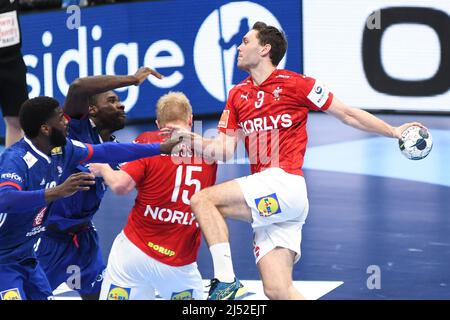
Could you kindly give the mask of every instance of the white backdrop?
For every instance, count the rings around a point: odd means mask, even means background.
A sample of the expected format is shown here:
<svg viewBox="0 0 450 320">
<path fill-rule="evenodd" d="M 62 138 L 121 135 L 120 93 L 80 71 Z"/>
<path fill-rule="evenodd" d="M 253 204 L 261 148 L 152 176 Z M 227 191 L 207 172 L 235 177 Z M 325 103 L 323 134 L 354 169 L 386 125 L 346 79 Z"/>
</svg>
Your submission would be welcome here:
<svg viewBox="0 0 450 320">
<path fill-rule="evenodd" d="M 405 7 L 428 8 L 444 13 L 444 20 L 448 24 L 441 24 L 441 27 L 450 26 L 450 0 L 372 0 L 368 1 L 354 0 L 303 0 L 304 74 L 323 80 L 334 94 L 348 104 L 359 108 L 372 109 L 435 111 L 450 111 L 450 78 L 449 61 L 447 61 L 446 79 L 442 82 L 447 90 L 441 93 L 427 96 L 410 96 L 381 92 L 372 86 L 363 67 L 363 34 L 368 17 L 377 10 L 395 7 Z M 441 43 L 435 29 L 423 23 L 396 23 L 385 29 L 381 41 L 381 64 L 388 76 L 396 80 L 407 81 L 419 81 L 433 78 L 441 65 L 441 52 L 445 45 L 450 46 L 450 38 L 446 38 L 446 43 Z M 442 28 L 438 32 L 443 34 L 450 31 Z M 372 20 L 372 26 L 376 26 L 377 20 Z M 378 16 L 383 22 L 383 14 Z"/>
</svg>

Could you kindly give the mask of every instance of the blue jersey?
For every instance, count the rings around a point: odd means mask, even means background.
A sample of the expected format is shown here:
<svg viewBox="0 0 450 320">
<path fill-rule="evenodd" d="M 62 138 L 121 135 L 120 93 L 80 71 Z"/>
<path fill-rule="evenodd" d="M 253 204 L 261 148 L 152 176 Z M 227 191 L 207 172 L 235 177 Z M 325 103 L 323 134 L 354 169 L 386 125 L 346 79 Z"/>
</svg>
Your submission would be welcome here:
<svg viewBox="0 0 450 320">
<path fill-rule="evenodd" d="M 67 177 L 64 172 L 70 170 L 89 158 L 92 153 L 92 147 L 77 141 L 67 139 L 67 144 L 63 147 L 53 148 L 50 157 L 38 150 L 28 139 L 24 138 L 3 152 L 0 158 L 0 188 L 13 188 L 24 191 L 31 191 L 54 187 Z M 0 264 L 20 260 L 27 257 L 34 256 L 33 247 L 36 240 L 36 235 L 45 230 L 44 223 L 50 207 L 43 204 L 42 208 L 34 208 L 21 212 L 10 211 L 0 213 Z"/>
<path fill-rule="evenodd" d="M 81 224 L 86 224 L 91 221 L 94 215 L 99 208 L 102 199 L 106 190 L 106 188 L 102 178 L 97 177 L 95 186 L 91 186 L 90 191 L 78 192 L 69 197 L 57 200 L 50 209 L 50 214 L 47 221 L 47 225 L 62 231 Z M 80 119 L 70 119 L 68 127 L 68 136 L 72 139 L 91 144 L 98 144 L 102 143 L 100 136 L 88 117 Z M 81 164 L 65 173 L 68 176 L 74 173 L 81 172 L 90 172 L 85 164 Z M 111 163 L 112 167 L 117 166 L 115 163 Z"/>
</svg>

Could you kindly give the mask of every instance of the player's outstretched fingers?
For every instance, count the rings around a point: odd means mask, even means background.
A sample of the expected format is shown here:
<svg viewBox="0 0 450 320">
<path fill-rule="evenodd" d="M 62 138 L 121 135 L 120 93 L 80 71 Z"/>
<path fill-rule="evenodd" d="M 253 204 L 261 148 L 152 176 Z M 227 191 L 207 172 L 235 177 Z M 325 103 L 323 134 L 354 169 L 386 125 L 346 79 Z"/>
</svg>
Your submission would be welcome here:
<svg viewBox="0 0 450 320">
<path fill-rule="evenodd" d="M 157 78 L 160 79 L 164 78 L 164 76 L 155 70 L 154 70 L 150 68 L 148 69 L 150 69 L 150 73 Z"/>
</svg>

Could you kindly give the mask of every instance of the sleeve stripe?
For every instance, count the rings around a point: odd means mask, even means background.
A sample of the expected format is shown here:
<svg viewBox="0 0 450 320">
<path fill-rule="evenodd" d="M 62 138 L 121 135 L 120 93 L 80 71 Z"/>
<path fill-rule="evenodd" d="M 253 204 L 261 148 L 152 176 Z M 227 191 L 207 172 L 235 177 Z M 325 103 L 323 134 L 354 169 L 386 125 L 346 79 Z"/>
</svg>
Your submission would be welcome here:
<svg viewBox="0 0 450 320">
<path fill-rule="evenodd" d="M 80 163 L 86 162 L 87 161 L 92 157 L 93 153 L 93 147 L 89 144 L 84 144 L 86 145 L 88 149 L 88 153 L 87 157 L 80 161 Z"/>
<path fill-rule="evenodd" d="M 329 96 L 327 101 L 321 109 L 322 111 L 326 111 L 331 105 L 333 101 L 334 96 L 333 95 L 330 91 L 329 94 Z"/>
<path fill-rule="evenodd" d="M 0 183 L 0 187 L 5 186 L 7 185 L 12 186 L 16 188 L 20 191 L 22 191 L 21 185 L 20 187 L 18 184 L 17 184 L 13 182 L 3 182 L 5 183 Z"/>
</svg>

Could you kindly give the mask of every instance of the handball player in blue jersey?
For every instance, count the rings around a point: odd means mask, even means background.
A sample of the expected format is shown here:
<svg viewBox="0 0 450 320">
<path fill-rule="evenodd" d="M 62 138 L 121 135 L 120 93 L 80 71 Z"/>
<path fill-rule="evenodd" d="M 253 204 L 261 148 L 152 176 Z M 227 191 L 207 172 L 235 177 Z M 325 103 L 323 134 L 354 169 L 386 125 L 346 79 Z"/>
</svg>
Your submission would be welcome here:
<svg viewBox="0 0 450 320">
<path fill-rule="evenodd" d="M 87 192 L 79 192 L 70 197 L 59 200 L 53 204 L 46 225 L 46 232 L 41 235 L 36 253 L 53 290 L 64 282 L 72 289 L 77 291 L 84 300 L 98 300 L 105 265 L 99 245 L 98 235 L 92 222 L 93 216 L 98 210 L 106 189 L 102 178 L 96 178 L 96 183 Z M 112 133 L 123 128 L 125 124 L 125 107 L 113 89 L 133 85 L 140 85 L 148 76 L 152 75 L 158 78 L 162 77 L 158 72 L 146 67 L 141 67 L 134 75 L 124 76 L 96 76 L 80 78 L 76 80 L 70 85 L 63 109 L 65 115 L 68 120 L 68 138 L 91 144 L 100 144 L 104 142 L 116 142 Z M 72 173 L 90 172 L 84 163 L 72 169 Z M 118 168 L 118 163 L 110 162 L 111 167 Z"/>
<path fill-rule="evenodd" d="M 0 158 L 0 300 L 10 300 L 27 299 L 34 300 L 52 298 L 52 289 L 45 274 L 36 257 L 35 250 L 40 232 L 45 231 L 46 221 L 52 206 L 59 199 L 69 197 L 77 193 L 88 192 L 96 183 L 94 176 L 85 172 L 73 173 L 73 169 L 86 162 L 124 162 L 155 155 L 162 153 L 168 154 L 178 142 L 169 139 L 162 143 L 148 144 L 134 144 L 104 143 L 100 145 L 92 145 L 67 138 L 67 121 L 59 104 L 55 99 L 47 97 L 39 97 L 25 101 L 21 108 L 19 118 L 25 137 L 4 151 Z"/>
</svg>

